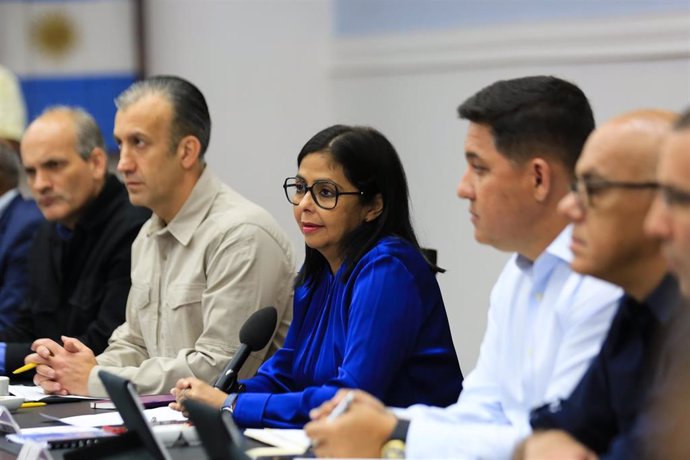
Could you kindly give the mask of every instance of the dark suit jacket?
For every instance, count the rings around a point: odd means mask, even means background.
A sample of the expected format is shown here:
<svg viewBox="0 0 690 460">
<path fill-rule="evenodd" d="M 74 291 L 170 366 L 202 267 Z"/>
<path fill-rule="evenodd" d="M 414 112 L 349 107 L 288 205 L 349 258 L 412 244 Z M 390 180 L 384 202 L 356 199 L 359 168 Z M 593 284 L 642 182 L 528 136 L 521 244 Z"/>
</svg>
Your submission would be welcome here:
<svg viewBox="0 0 690 460">
<path fill-rule="evenodd" d="M 19 308 L 26 294 L 28 283 L 28 265 L 27 258 L 31 242 L 39 225 L 43 220 L 43 216 L 33 201 L 27 200 L 18 195 L 11 201 L 0 217 L 0 330 L 4 329 L 13 324 L 17 317 Z"/>
<path fill-rule="evenodd" d="M 14 326 L 0 332 L 0 342 L 6 342 L 5 369 L 10 371 L 23 365 L 25 356 L 31 352 L 30 343 L 38 338 L 50 338 L 60 343 L 60 335 L 76 337 L 98 354 L 103 351 L 113 330 L 125 321 L 125 310 L 130 284 L 131 245 L 141 226 L 151 214 L 147 209 L 131 206 L 125 187 L 113 176 L 109 176 L 103 190 L 87 207 L 68 240 L 61 239 L 54 222 L 46 222 L 40 226 L 29 255 L 29 292 Z"/>
</svg>

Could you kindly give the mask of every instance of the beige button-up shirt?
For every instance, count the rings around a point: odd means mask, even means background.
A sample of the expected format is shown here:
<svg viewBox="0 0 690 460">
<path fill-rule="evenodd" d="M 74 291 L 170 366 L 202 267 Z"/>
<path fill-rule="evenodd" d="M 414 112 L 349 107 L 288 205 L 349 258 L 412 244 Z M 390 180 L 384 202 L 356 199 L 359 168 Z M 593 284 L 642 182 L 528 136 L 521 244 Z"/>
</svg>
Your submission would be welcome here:
<svg viewBox="0 0 690 460">
<path fill-rule="evenodd" d="M 207 168 L 201 175 L 190 196 L 173 220 L 167 226 L 155 214 L 145 223 L 132 247 L 132 284 L 127 303 L 126 322 L 113 332 L 107 349 L 97 357 L 98 364 L 89 375 L 89 393 L 94 396 L 106 395 L 97 374 L 100 368 L 132 380 L 142 394 L 168 393 L 179 378 L 192 376 L 213 383 L 239 347 L 239 330 L 247 318 L 259 308 L 271 305 L 278 310 L 279 327 L 271 343 L 261 352 L 253 353 L 240 372 L 240 378 L 252 376 L 267 354 L 271 354 L 282 345 L 292 316 L 292 296 L 295 265 L 291 245 L 281 228 L 267 212 L 222 183 Z"/>
</svg>

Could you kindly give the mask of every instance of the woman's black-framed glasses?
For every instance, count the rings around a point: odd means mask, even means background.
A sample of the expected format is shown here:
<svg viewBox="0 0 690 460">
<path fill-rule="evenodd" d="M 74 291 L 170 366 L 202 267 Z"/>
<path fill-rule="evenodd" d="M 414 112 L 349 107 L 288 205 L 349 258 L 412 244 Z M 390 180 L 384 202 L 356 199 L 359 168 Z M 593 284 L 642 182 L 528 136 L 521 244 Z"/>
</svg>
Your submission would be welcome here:
<svg viewBox="0 0 690 460">
<path fill-rule="evenodd" d="M 592 207 L 592 200 L 594 196 L 606 190 L 614 188 L 619 188 L 633 190 L 641 190 L 645 189 L 656 190 L 660 187 L 657 182 L 637 182 L 611 181 L 602 179 L 578 178 L 571 185 L 571 190 L 578 198 L 581 203 L 588 208 Z"/>
<path fill-rule="evenodd" d="M 335 183 L 329 180 L 317 180 L 311 186 L 307 186 L 306 182 L 302 179 L 297 177 L 289 177 L 285 179 L 283 186 L 287 200 L 292 204 L 298 206 L 308 191 L 310 192 L 316 205 L 327 210 L 337 207 L 338 197 L 342 195 L 354 195 L 363 196 L 366 192 L 358 191 L 350 192 L 340 191 Z"/>
</svg>

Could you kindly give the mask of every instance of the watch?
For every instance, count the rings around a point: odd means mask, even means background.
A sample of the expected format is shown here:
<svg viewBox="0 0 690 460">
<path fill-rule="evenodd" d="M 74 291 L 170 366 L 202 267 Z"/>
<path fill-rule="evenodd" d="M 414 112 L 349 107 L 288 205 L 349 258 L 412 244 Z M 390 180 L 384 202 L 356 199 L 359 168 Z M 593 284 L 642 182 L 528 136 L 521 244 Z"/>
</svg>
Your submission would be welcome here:
<svg viewBox="0 0 690 460">
<path fill-rule="evenodd" d="M 381 450 L 381 457 L 388 459 L 400 459 L 405 458 L 405 449 L 406 447 L 405 442 L 410 421 L 405 419 L 398 419 L 395 427 L 388 440 L 383 446 Z"/>
<path fill-rule="evenodd" d="M 223 412 L 227 412 L 228 413 L 232 416 L 234 413 L 235 408 L 237 400 L 238 393 L 232 393 L 226 398 L 225 403 L 221 408 L 220 410 Z"/>
</svg>

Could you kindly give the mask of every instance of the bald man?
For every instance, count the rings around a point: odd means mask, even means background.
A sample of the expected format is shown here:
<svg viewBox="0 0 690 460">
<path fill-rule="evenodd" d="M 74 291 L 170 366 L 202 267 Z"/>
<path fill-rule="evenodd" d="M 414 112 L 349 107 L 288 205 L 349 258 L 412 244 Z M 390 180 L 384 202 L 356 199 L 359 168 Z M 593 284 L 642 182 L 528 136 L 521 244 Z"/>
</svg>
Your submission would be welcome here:
<svg viewBox="0 0 690 460">
<path fill-rule="evenodd" d="M 130 259 L 131 245 L 149 213 L 130 204 L 125 188 L 115 177 L 107 172 L 107 158 L 101 133 L 94 119 L 80 108 L 54 107 L 48 109 L 31 123 L 23 137 L 21 147 L 22 162 L 33 195 L 46 221 L 39 226 L 28 255 L 28 289 L 14 324 L 0 331 L 0 375 L 7 375 L 24 364 L 24 359 L 31 351 L 31 342 L 46 336 L 58 341 L 63 334 L 76 337 L 96 350 L 104 350 L 112 331 L 124 321 L 126 301 L 130 286 Z M 26 373 L 21 377 L 31 377 L 34 373 Z"/>
<path fill-rule="evenodd" d="M 621 286 L 626 291 L 602 349 L 568 400 L 548 404 L 532 412 L 531 423 L 536 433 L 518 448 L 515 458 L 536 459 L 594 459 L 601 455 L 607 458 L 631 458 L 628 441 L 647 393 L 656 358 L 655 339 L 672 321 L 679 299 L 678 283 L 670 274 L 661 250 L 659 238 L 644 233 L 644 219 L 655 197 L 657 167 L 662 141 L 677 117 L 674 113 L 657 110 L 645 110 L 625 114 L 606 123 L 591 135 L 576 166 L 576 179 L 572 192 L 560 201 L 559 210 L 571 220 L 574 226 L 571 245 L 574 256 L 572 266 L 575 271 L 595 276 Z"/>
</svg>

